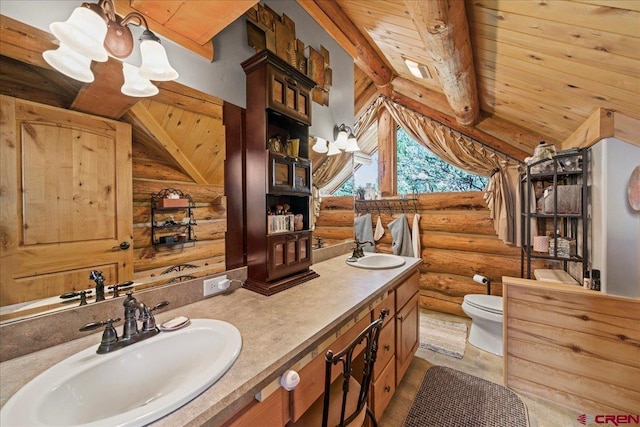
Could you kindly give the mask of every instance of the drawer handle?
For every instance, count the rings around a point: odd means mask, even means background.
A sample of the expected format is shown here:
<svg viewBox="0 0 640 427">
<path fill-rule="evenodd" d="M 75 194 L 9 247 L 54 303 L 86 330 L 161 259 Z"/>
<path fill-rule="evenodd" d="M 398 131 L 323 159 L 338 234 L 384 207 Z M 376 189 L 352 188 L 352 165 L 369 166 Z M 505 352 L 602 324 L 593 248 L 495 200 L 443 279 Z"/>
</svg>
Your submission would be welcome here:
<svg viewBox="0 0 640 427">
<path fill-rule="evenodd" d="M 287 76 L 288 77 L 285 77 L 286 82 L 294 86 L 297 86 L 298 84 L 299 83 L 295 80 Z"/>
<path fill-rule="evenodd" d="M 386 392 L 390 392 L 391 390 L 391 388 L 388 384 L 387 387 L 386 385 L 384 389 L 385 391 Z"/>
<path fill-rule="evenodd" d="M 390 346 L 391 345 L 387 344 L 385 346 L 384 344 L 384 349 L 388 351 L 390 350 Z"/>
</svg>

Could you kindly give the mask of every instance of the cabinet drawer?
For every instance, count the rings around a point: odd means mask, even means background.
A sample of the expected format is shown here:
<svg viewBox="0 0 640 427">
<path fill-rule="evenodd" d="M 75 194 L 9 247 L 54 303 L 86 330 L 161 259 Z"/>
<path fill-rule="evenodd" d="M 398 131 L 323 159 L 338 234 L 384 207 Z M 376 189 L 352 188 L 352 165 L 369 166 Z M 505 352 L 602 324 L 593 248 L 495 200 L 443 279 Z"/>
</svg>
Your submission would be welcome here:
<svg viewBox="0 0 640 427">
<path fill-rule="evenodd" d="M 397 312 L 412 298 L 414 294 L 418 292 L 419 288 L 419 278 L 420 276 L 418 271 L 416 271 L 404 282 L 395 288 L 396 302 L 395 307 Z"/>
<path fill-rule="evenodd" d="M 370 324 L 370 316 L 367 314 L 351 328 L 334 341 L 328 348 L 323 350 L 308 364 L 299 370 L 300 382 L 296 388 L 290 392 L 291 404 L 291 415 L 293 421 L 297 421 L 302 415 L 322 394 L 324 390 L 325 368 L 325 356 L 326 350 L 330 349 L 336 352 L 340 351 L 347 345 L 363 330 Z M 339 363 L 332 371 L 332 381 L 336 379 L 341 371 L 341 366 Z M 364 350 L 364 342 L 354 351 L 354 358 Z"/>
<path fill-rule="evenodd" d="M 382 309 L 388 309 L 389 311 L 388 315 L 385 317 L 384 322 L 385 325 L 393 319 L 395 312 L 395 307 L 394 303 L 395 299 L 395 293 L 392 289 L 384 300 L 373 309 L 372 314 L 372 322 L 378 319 Z"/>
<path fill-rule="evenodd" d="M 266 427 L 282 427 L 289 421 L 288 394 L 283 388 L 279 388 L 263 401 L 259 402 L 255 400 L 245 406 L 237 413 L 222 423 L 222 427 L 251 427 L 259 425 Z"/>
<path fill-rule="evenodd" d="M 372 398 L 372 409 L 377 420 L 379 420 L 394 394 L 396 386 L 395 377 L 395 360 L 392 358 L 390 362 L 384 368 L 380 376 L 373 384 L 371 392 Z"/>
<path fill-rule="evenodd" d="M 395 328 L 393 322 L 392 322 L 385 325 L 380 332 L 377 358 L 374 367 L 373 379 L 374 381 L 379 378 L 383 369 L 393 357 L 395 353 Z"/>
</svg>

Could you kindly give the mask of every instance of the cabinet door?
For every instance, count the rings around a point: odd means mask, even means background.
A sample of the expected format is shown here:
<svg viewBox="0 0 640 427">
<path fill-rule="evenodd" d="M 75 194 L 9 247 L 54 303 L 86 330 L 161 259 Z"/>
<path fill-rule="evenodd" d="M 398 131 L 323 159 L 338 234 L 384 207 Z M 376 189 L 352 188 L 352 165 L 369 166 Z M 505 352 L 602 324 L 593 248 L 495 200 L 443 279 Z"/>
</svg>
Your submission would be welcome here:
<svg viewBox="0 0 640 427">
<path fill-rule="evenodd" d="M 296 79 L 274 68 L 270 68 L 269 91 L 269 107 L 286 115 L 297 119 L 308 125 L 311 125 L 311 115 L 309 90 L 299 85 Z"/>
<path fill-rule="evenodd" d="M 399 384 L 410 363 L 419 343 L 419 295 L 417 292 L 406 305 L 402 309 L 397 312 L 396 319 L 396 385 Z"/>
<path fill-rule="evenodd" d="M 272 235 L 267 236 L 268 254 L 268 268 L 267 275 L 269 280 L 277 279 L 297 272 L 311 265 L 311 232 L 297 232 Z"/>
<path fill-rule="evenodd" d="M 59 295 L 69 291 L 90 287 L 89 272 L 94 269 L 101 270 L 109 283 L 133 279 L 132 230 L 132 193 L 131 128 L 128 124 L 8 97 L 1 96 L 2 118 L 0 156 L 1 205 L 0 214 L 4 244 L 0 248 L 0 276 L 2 305 Z"/>
<path fill-rule="evenodd" d="M 311 163 L 307 160 L 301 159 L 297 159 L 293 164 L 293 168 L 294 190 L 298 193 L 311 194 Z"/>
<path fill-rule="evenodd" d="M 289 393 L 282 388 L 279 388 L 262 402 L 254 400 L 242 409 L 236 414 L 222 423 L 222 427 L 252 427 L 256 426 L 269 427 L 283 427 L 289 419 L 289 412 L 288 401 Z"/>
</svg>

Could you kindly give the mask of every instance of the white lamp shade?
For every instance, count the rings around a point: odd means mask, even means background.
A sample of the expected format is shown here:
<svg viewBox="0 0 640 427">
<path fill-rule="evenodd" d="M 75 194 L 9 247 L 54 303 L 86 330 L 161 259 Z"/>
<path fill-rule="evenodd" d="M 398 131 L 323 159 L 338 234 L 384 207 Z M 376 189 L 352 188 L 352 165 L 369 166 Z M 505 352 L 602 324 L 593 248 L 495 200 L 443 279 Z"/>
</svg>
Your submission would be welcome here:
<svg viewBox="0 0 640 427">
<path fill-rule="evenodd" d="M 340 150 L 336 145 L 335 143 L 328 142 L 328 150 L 327 154 L 328 156 L 332 156 L 338 154 L 340 154 L 341 151 Z"/>
<path fill-rule="evenodd" d="M 94 76 L 90 68 L 91 63 L 91 59 L 78 53 L 62 42 L 57 50 L 48 50 L 43 53 L 43 57 L 48 64 L 55 69 L 65 75 L 81 82 L 90 83 L 94 81 Z"/>
<path fill-rule="evenodd" d="M 316 138 L 316 143 L 313 145 L 312 150 L 318 153 L 326 153 L 328 152 L 327 141 L 322 138 Z"/>
<path fill-rule="evenodd" d="M 96 13 L 85 7 L 77 7 L 72 13 L 68 20 L 64 22 L 55 22 L 51 24 L 49 28 L 61 43 L 66 45 L 78 53 L 91 59 L 96 61 L 103 62 L 108 59 L 108 55 L 103 45 L 107 30 L 107 26 L 103 18 Z"/>
<path fill-rule="evenodd" d="M 124 84 L 121 88 L 121 92 L 127 96 L 136 97 L 144 97 L 153 96 L 159 93 L 159 89 L 148 80 L 140 76 L 138 67 L 132 65 L 127 63 L 123 63 Z"/>
<path fill-rule="evenodd" d="M 350 135 L 347 141 L 347 143 L 345 149 L 346 152 L 355 152 L 360 150 L 359 146 L 358 146 L 356 138 L 352 135 Z"/>
<path fill-rule="evenodd" d="M 165 49 L 159 42 L 152 40 L 142 40 L 140 44 L 140 48 L 142 59 L 142 63 L 140 69 L 140 76 L 147 79 L 157 81 L 168 81 L 178 79 L 178 72 L 170 66 Z"/>
<path fill-rule="evenodd" d="M 337 136 L 336 141 L 333 143 L 340 149 L 345 149 L 347 145 L 347 140 L 348 136 L 346 131 L 340 131 Z"/>
</svg>

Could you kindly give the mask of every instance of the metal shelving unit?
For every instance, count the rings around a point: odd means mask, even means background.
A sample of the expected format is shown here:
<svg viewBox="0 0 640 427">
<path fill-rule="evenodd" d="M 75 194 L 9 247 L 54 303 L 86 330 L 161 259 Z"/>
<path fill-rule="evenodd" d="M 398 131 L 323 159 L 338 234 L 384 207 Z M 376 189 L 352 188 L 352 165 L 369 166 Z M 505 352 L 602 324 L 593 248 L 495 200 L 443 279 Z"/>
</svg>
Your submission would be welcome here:
<svg viewBox="0 0 640 427">
<path fill-rule="evenodd" d="M 588 212 L 589 200 L 587 175 L 588 169 L 588 149 L 583 149 L 563 151 L 549 159 L 545 159 L 526 165 L 526 172 L 521 175 L 521 199 L 523 227 L 522 226 L 521 277 L 531 279 L 532 273 L 532 261 L 536 259 L 559 262 L 565 271 L 569 271 L 569 263 L 580 263 L 579 276 L 576 280 L 580 281 L 588 267 Z M 579 212 L 558 212 L 558 188 L 565 185 L 579 185 L 581 198 L 579 205 Z M 531 224 L 532 220 L 537 221 L 538 230 L 552 230 L 549 253 L 533 251 Z M 532 205 L 538 207 L 538 201 L 535 197 L 534 185 L 542 185 L 543 190 L 550 189 L 553 195 L 551 212 L 544 212 L 544 200 L 543 204 L 543 212 L 532 211 Z M 558 253 L 560 239 L 576 240 L 576 253 L 566 255 Z"/>
</svg>

